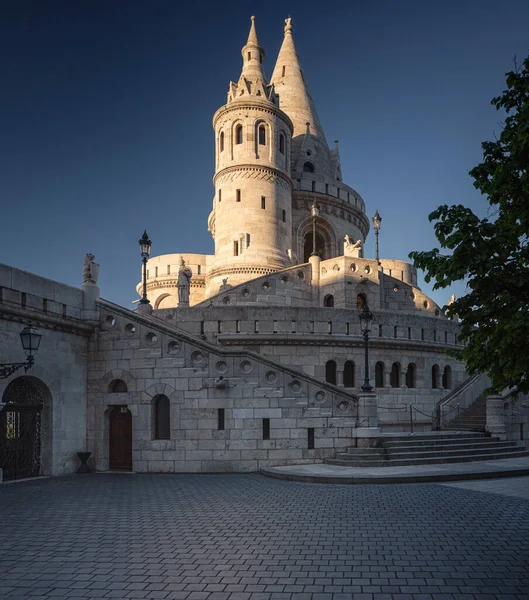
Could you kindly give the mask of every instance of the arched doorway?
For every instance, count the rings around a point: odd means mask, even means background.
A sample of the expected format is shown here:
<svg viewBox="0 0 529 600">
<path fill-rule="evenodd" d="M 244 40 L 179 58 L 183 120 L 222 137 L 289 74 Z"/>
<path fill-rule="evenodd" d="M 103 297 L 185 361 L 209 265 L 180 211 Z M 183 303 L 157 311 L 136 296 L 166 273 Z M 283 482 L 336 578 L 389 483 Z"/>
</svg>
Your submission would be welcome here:
<svg viewBox="0 0 529 600">
<path fill-rule="evenodd" d="M 324 307 L 334 307 L 334 296 L 330 294 L 324 297 L 323 304 Z"/>
<path fill-rule="evenodd" d="M 312 230 L 305 235 L 304 246 L 304 263 L 307 263 L 313 251 L 313 235 Z M 325 259 L 324 254 L 325 245 L 325 241 L 321 234 L 317 232 L 316 235 L 316 252 L 323 261 Z"/>
<path fill-rule="evenodd" d="M 4 409 L 0 412 L 0 466 L 3 470 L 3 480 L 12 480 L 40 476 L 42 469 L 42 454 L 41 450 L 42 442 L 42 412 L 45 404 L 50 399 L 50 393 L 46 385 L 37 378 L 24 376 L 15 379 L 9 383 L 3 395 L 2 400 L 5 405 Z"/>
<path fill-rule="evenodd" d="M 111 411 L 109 417 L 109 470 L 132 471 L 132 415 L 126 406 L 115 406 Z"/>
</svg>

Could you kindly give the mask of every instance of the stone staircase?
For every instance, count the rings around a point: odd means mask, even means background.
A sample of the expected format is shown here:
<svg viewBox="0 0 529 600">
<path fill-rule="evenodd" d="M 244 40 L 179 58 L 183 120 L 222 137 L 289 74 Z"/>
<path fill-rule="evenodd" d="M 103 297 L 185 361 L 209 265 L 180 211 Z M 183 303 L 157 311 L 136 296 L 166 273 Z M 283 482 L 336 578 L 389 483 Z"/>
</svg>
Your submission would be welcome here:
<svg viewBox="0 0 529 600">
<path fill-rule="evenodd" d="M 324 460 L 327 464 L 347 466 L 363 466 L 367 467 L 386 466 L 406 466 L 477 461 L 482 461 L 529 456 L 529 452 L 524 445 L 517 442 L 503 441 L 496 437 L 492 437 L 485 433 L 468 431 L 450 432 L 436 432 L 413 434 L 384 434 L 378 439 L 376 448 L 351 448 L 346 452 L 337 454 L 335 458 Z"/>
<path fill-rule="evenodd" d="M 453 409 L 449 416 L 451 420 L 445 421 L 442 427 L 443 430 L 466 431 L 485 432 L 486 426 L 486 396 L 482 395 L 467 408 L 460 409 L 458 418 L 457 409 Z"/>
</svg>

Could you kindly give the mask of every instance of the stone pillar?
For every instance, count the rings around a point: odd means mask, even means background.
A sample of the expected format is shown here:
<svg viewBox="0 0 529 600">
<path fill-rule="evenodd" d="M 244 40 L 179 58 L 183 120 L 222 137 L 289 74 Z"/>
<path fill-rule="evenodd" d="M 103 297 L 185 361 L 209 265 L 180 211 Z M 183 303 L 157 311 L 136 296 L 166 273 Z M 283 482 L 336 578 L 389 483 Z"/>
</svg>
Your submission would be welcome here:
<svg viewBox="0 0 529 600">
<path fill-rule="evenodd" d="M 316 306 L 320 306 L 320 266 L 321 260 L 319 255 L 313 255 L 309 257 L 309 262 L 311 266 L 312 270 L 311 282 L 312 286 L 313 300 L 313 304 Z"/>
<path fill-rule="evenodd" d="M 98 322 L 99 318 L 96 304 L 100 297 L 100 289 L 96 283 L 84 282 L 81 287 L 83 291 L 83 317 L 85 321 L 94 322 Z"/>
<path fill-rule="evenodd" d="M 380 429 L 378 425 L 377 393 L 370 393 L 360 392 L 358 399 L 358 420 L 359 426 L 353 430 L 353 434 L 356 439 L 358 447 L 370 447 L 375 445 L 375 439 L 379 437 Z"/>
<path fill-rule="evenodd" d="M 504 397 L 498 394 L 492 394 L 486 397 L 486 430 L 504 441 L 507 437 L 506 416 L 504 407 L 505 401 Z"/>
</svg>

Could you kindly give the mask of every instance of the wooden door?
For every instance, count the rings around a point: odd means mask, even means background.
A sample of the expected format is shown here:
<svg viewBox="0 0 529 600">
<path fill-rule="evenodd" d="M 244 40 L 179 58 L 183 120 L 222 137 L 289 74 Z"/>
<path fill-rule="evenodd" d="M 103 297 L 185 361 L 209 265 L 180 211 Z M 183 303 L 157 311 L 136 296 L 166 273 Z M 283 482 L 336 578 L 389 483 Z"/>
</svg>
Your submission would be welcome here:
<svg viewBox="0 0 529 600">
<path fill-rule="evenodd" d="M 110 413 L 109 422 L 109 470 L 115 470 L 132 471 L 132 416 L 130 411 L 125 407 L 114 407 Z"/>
</svg>

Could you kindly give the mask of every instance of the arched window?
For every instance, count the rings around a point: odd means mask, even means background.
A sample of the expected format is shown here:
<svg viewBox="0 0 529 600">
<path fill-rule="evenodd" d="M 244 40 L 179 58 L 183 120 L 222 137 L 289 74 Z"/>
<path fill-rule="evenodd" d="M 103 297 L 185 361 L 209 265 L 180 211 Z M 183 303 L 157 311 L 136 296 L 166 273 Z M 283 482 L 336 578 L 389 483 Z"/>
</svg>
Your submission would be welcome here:
<svg viewBox="0 0 529 600">
<path fill-rule="evenodd" d="M 219 146 L 220 152 L 223 152 L 224 148 L 224 133 L 223 130 L 220 134 Z"/>
<path fill-rule="evenodd" d="M 406 374 L 406 386 L 409 388 L 415 388 L 416 386 L 416 366 L 414 363 L 410 363 L 408 366 Z"/>
<path fill-rule="evenodd" d="M 380 361 L 376 363 L 375 368 L 375 386 L 376 388 L 380 388 L 384 387 L 385 370 L 384 363 Z"/>
<path fill-rule="evenodd" d="M 310 162 L 305 162 L 303 166 L 303 172 L 313 173 L 315 172 L 315 168 L 313 164 Z"/>
<path fill-rule="evenodd" d="M 111 382 L 108 389 L 109 393 L 124 393 L 128 392 L 128 389 L 126 384 L 124 380 L 116 379 Z"/>
<path fill-rule="evenodd" d="M 451 389 L 452 387 L 452 376 L 451 367 L 447 365 L 444 369 L 442 378 L 442 382 L 443 388 L 447 389 Z"/>
<path fill-rule="evenodd" d="M 393 363 L 390 375 L 390 383 L 391 387 L 397 388 L 400 387 L 400 364 L 398 363 Z"/>
<path fill-rule="evenodd" d="M 158 395 L 153 398 L 154 418 L 154 439 L 170 439 L 170 402 L 166 395 Z"/>
<path fill-rule="evenodd" d="M 343 380 L 344 387 L 351 387 L 349 388 L 355 387 L 355 363 L 352 361 L 347 361 L 344 363 Z"/>
<path fill-rule="evenodd" d="M 438 388 L 439 374 L 439 366 L 436 364 L 432 366 L 432 389 L 436 389 Z"/>
<path fill-rule="evenodd" d="M 334 307 L 334 296 L 330 294 L 324 297 L 324 299 L 323 303 L 324 307 Z"/>
<path fill-rule="evenodd" d="M 356 300 L 356 307 L 359 309 L 363 309 L 367 302 L 367 299 L 365 294 L 361 293 L 362 294 L 358 294 Z"/>
<path fill-rule="evenodd" d="M 281 154 L 285 154 L 285 136 L 282 134 L 280 134 L 279 139 L 279 150 Z"/>
<path fill-rule="evenodd" d="M 259 146 L 260 145 L 266 145 L 266 130 L 265 125 L 260 125 L 258 131 Z"/>
<path fill-rule="evenodd" d="M 235 133 L 235 143 L 238 144 L 242 144 L 243 142 L 243 129 L 242 125 L 237 125 Z"/>
<path fill-rule="evenodd" d="M 336 362 L 332 360 L 328 360 L 326 364 L 326 382 L 336 385 L 337 381 L 337 371 Z"/>
</svg>

